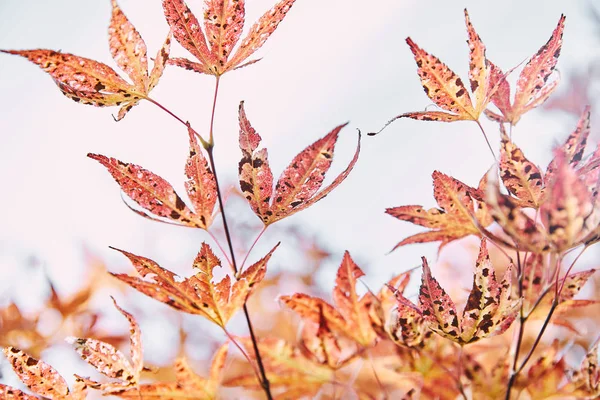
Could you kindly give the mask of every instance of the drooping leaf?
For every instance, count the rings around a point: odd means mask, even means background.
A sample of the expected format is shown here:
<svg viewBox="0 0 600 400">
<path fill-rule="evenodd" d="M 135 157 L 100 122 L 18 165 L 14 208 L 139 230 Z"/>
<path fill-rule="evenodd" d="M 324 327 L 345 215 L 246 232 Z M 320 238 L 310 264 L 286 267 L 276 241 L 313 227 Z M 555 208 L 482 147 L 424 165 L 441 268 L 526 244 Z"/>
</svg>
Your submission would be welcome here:
<svg viewBox="0 0 600 400">
<path fill-rule="evenodd" d="M 2 349 L 9 362 L 13 370 L 21 381 L 33 392 L 38 395 L 51 398 L 55 398 L 66 397 L 69 393 L 69 387 L 63 377 L 51 366 L 14 347 L 9 346 Z M 18 397 L 22 399 L 28 397 Z"/>
<path fill-rule="evenodd" d="M 499 165 L 501 178 L 504 185 L 518 200 L 522 202 L 523 206 L 537 208 L 541 205 L 543 194 L 544 182 L 539 168 L 525 157 L 521 149 L 514 144 L 509 138 L 506 132 L 502 131 L 501 142 L 500 162 Z"/>
<path fill-rule="evenodd" d="M 172 220 L 182 225 L 206 229 L 210 221 L 202 214 L 198 215 L 192 211 L 178 195 L 167 181 L 155 174 L 135 164 L 121 162 L 117 159 L 91 153 L 87 155 L 105 166 L 124 192 L 133 200 L 142 207 L 157 216 Z M 209 187 L 201 193 L 195 192 L 195 203 L 200 203 L 200 196 L 204 196 L 201 212 L 205 212 L 205 205 L 211 201 L 214 196 Z M 205 180 L 209 181 L 208 172 L 204 171 L 204 176 L 194 176 L 190 179 L 202 179 L 202 183 L 196 181 L 195 185 L 206 184 Z M 189 173 L 194 173 L 190 168 Z M 212 196 L 211 200 L 206 198 Z"/>
<path fill-rule="evenodd" d="M 510 89 L 501 70 L 497 67 L 492 66 L 492 85 L 497 84 L 501 78 L 507 83 L 500 83 L 492 100 L 500 111 L 502 116 L 489 111 L 485 115 L 499 122 L 506 122 L 516 125 L 523 114 L 540 105 L 548 99 L 558 85 L 559 79 L 549 79 L 556 67 L 561 50 L 565 16 L 561 15 L 559 22 L 548 42 L 530 59 L 523 69 L 518 79 L 513 103 L 511 106 L 509 97 Z"/>
<path fill-rule="evenodd" d="M 396 301 L 396 308 L 389 312 L 390 316 L 386 324 L 385 330 L 395 343 L 403 346 L 412 347 L 420 345 L 425 338 L 426 334 L 426 325 L 425 325 L 422 311 L 410 301 L 404 297 L 401 290 L 394 289 L 394 293 Z M 393 287 L 393 285 L 389 287 L 390 292 Z"/>
<path fill-rule="evenodd" d="M 163 0 L 163 8 L 168 23 L 172 30 L 177 41 L 196 58 L 197 62 L 191 61 L 184 58 L 176 58 L 169 61 L 170 64 L 176 65 L 196 72 L 220 76 L 227 72 L 258 61 L 246 62 L 249 57 L 264 44 L 269 37 L 275 30 L 292 6 L 295 0 L 282 0 L 260 18 L 251 28 L 246 38 L 242 40 L 236 50 L 234 50 L 241 36 L 245 20 L 245 0 L 205 0 L 204 22 L 205 32 L 202 31 L 201 25 L 197 18 L 183 0 Z"/>
<path fill-rule="evenodd" d="M 110 392 L 131 386 L 136 387 L 139 382 L 141 372 L 143 368 L 143 353 L 141 339 L 141 332 L 138 324 L 133 316 L 118 306 L 113 298 L 114 305 L 123 316 L 126 317 L 130 324 L 130 360 L 120 351 L 110 344 L 95 339 L 75 338 L 69 338 L 69 342 L 71 342 L 82 359 L 91 365 L 99 372 L 111 378 L 119 380 L 116 382 L 102 383 L 86 379 L 86 385 L 101 390 L 106 390 Z"/>
<path fill-rule="evenodd" d="M 170 41 L 169 36 L 159 53 L 151 75 L 148 74 L 147 52 L 145 43 L 135 28 L 126 17 L 116 2 L 112 0 L 112 14 L 109 30 L 109 46 L 113 57 L 118 66 L 129 76 L 133 85 L 123 79 L 110 67 L 103 63 L 71 54 L 44 49 L 28 50 L 2 50 L 3 52 L 21 56 L 38 65 L 51 76 L 63 94 L 77 102 L 99 106 L 121 106 L 116 120 L 122 119 L 129 110 L 141 100 L 147 98 L 151 89 L 155 87 L 161 75 L 164 64 L 168 58 Z"/>
<path fill-rule="evenodd" d="M 431 330 L 459 344 L 465 344 L 474 342 L 483 338 L 494 336 L 502 333 L 508 329 L 516 317 L 520 306 L 520 300 L 514 300 L 511 296 L 512 266 L 508 267 L 502 282 L 496 280 L 495 271 L 490 261 L 485 239 L 483 238 L 477 262 L 473 282 L 473 286 L 461 317 L 458 315 L 455 304 L 433 276 L 425 258 L 423 258 L 423 274 L 419 297 L 419 303 L 423 317 L 429 326 Z"/>
<path fill-rule="evenodd" d="M 298 154 L 280 176 L 273 190 L 272 186 L 273 176 L 268 163 L 266 149 L 257 150 L 261 139 L 247 119 L 242 101 L 239 110 L 240 134 L 240 147 L 242 151 L 242 158 L 239 164 L 239 172 L 240 186 L 243 194 L 258 217 L 262 220 L 265 225 L 269 225 L 309 207 L 326 196 L 346 179 L 356 163 L 360 152 L 360 133 L 356 151 L 353 158 L 345 170 L 341 173 L 326 187 L 321 189 L 325 175 L 329 169 L 333 160 L 335 147 L 340 131 L 346 124 L 338 126 L 323 138 L 318 140 Z"/>
<path fill-rule="evenodd" d="M 573 383 L 579 388 L 583 389 L 587 395 L 596 396 L 600 394 L 600 372 L 598 354 L 598 349 L 600 340 L 596 340 L 590 347 L 579 367 L 574 373 L 572 379 Z"/>
<path fill-rule="evenodd" d="M 529 253 L 524 261 L 523 266 L 522 291 L 523 289 L 523 310 L 526 316 L 530 312 L 547 285 L 547 279 L 543 255 L 539 254 Z"/>
<path fill-rule="evenodd" d="M 435 170 L 433 174 L 434 196 L 440 208 L 434 208 L 426 210 L 421 206 L 412 205 L 389 208 L 385 212 L 401 220 L 410 222 L 432 230 L 413 235 L 404 239 L 395 246 L 393 250 L 401 246 L 412 243 L 421 243 L 441 241 L 440 249 L 452 241 L 471 234 L 480 235 L 480 231 L 475 221 L 481 226 L 486 227 L 492 223 L 491 217 L 488 212 L 486 204 L 482 200 L 483 192 Z"/>
<path fill-rule="evenodd" d="M 130 259 L 141 278 L 122 274 L 112 274 L 117 278 L 146 295 L 177 309 L 188 313 L 201 315 L 223 328 L 236 311 L 240 309 L 257 284 L 261 282 L 266 272 L 266 265 L 278 244 L 264 257 L 241 273 L 239 279 L 232 284 L 228 274 L 218 283 L 213 282 L 213 270 L 221 264 L 208 245 L 204 242 L 192 266 L 198 270 L 196 274 L 186 279 L 182 279 L 173 273 L 161 267 L 155 262 L 149 259 L 116 249 Z"/>
</svg>

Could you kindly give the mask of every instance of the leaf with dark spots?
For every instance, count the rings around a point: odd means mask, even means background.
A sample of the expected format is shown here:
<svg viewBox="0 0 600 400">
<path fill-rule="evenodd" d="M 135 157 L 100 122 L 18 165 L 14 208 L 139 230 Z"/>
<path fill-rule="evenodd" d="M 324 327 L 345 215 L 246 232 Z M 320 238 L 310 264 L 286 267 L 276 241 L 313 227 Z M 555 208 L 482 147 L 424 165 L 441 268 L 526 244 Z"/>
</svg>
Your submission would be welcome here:
<svg viewBox="0 0 600 400">
<path fill-rule="evenodd" d="M 492 223 L 491 217 L 488 212 L 486 204 L 482 200 L 483 192 L 479 189 L 471 187 L 458 180 L 436 171 L 433 174 L 434 196 L 440 208 L 433 208 L 426 210 L 422 206 L 412 205 L 388 208 L 386 213 L 404 221 L 410 222 L 430 229 L 430 231 L 419 233 L 406 238 L 397 244 L 393 249 L 412 243 L 421 243 L 441 241 L 440 250 L 448 243 L 471 234 L 480 235 L 478 224 L 485 227 Z"/>
<path fill-rule="evenodd" d="M 90 153 L 88 156 L 104 165 L 124 192 L 129 197 L 139 205 L 156 216 L 170 219 L 182 225 L 206 229 L 206 215 L 198 215 L 189 209 L 170 184 L 161 177 L 137 165 L 122 162 L 116 159 Z"/>
<path fill-rule="evenodd" d="M 18 377 L 31 391 L 40 396 L 51 398 L 68 396 L 69 390 L 67 383 L 63 377 L 51 366 L 14 347 L 9 346 L 2 349 L 8 360 L 11 367 Z M 4 390 L 0 390 L 0 396 L 4 394 Z M 25 400 L 34 396 L 23 397 Z M 4 387 L 0 385 L 0 389 Z M 5 397 L 9 399 L 12 397 Z"/>
<path fill-rule="evenodd" d="M 11 50 L 2 52 L 22 56 L 39 66 L 52 77 L 54 81 L 64 95 L 79 103 L 100 107 L 107 106 L 121 106 L 115 121 L 122 119 L 130 109 L 143 99 L 147 97 L 149 93 L 157 84 L 168 56 L 170 39 L 163 46 L 157 58 L 151 76 L 148 72 L 147 52 L 145 43 L 138 32 L 126 17 L 116 2 L 112 0 L 112 14 L 109 30 L 109 47 L 114 60 L 121 69 L 129 76 L 133 83 L 132 85 L 119 76 L 112 68 L 105 64 L 97 61 L 67 53 L 44 49 L 28 50 Z"/>
<path fill-rule="evenodd" d="M 483 239 L 476 265 L 472 288 L 461 317 L 458 316 L 455 304 L 433 276 L 425 258 L 423 258 L 423 274 L 419 297 L 419 306 L 425 321 L 431 330 L 461 345 L 475 342 L 481 339 L 501 334 L 508 329 L 518 314 L 521 301 L 512 298 L 511 284 L 512 278 L 512 266 L 508 267 L 501 283 L 496 280 L 495 272 L 490 260 L 486 245 L 487 240 Z"/>
<path fill-rule="evenodd" d="M 203 223 L 206 229 L 210 226 L 217 198 L 216 179 L 210 167 L 194 134 L 191 129 L 188 129 L 189 136 L 190 150 L 185 169 L 187 178 L 185 185 L 188 195 L 194 207 L 194 213 Z M 183 207 L 178 209 L 183 209 L 186 204 L 182 204 Z"/>
<path fill-rule="evenodd" d="M 179 66 L 195 72 L 220 76 L 227 72 L 252 64 L 258 60 L 246 61 L 250 56 L 261 47 L 275 30 L 292 6 L 295 0 L 282 0 L 266 13 L 251 27 L 247 37 L 240 42 L 245 20 L 245 0 L 233 0 L 229 1 L 215 0 L 206 0 L 204 15 L 204 33 L 198 19 L 183 0 L 163 0 L 163 7 L 166 19 L 173 32 L 175 39 L 199 61 L 196 62 L 181 58 L 170 59 L 169 64 Z"/>
</svg>

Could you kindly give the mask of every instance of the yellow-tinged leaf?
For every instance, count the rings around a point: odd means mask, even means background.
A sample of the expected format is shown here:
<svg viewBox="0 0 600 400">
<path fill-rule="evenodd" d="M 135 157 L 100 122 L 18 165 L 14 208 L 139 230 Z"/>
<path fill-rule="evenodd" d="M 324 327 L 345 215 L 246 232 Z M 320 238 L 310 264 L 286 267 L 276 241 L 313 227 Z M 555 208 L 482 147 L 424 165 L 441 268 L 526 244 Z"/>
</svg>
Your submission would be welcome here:
<svg viewBox="0 0 600 400">
<path fill-rule="evenodd" d="M 434 196 L 441 209 L 432 208 L 426 211 L 422 206 L 412 205 L 389 208 L 385 212 L 399 219 L 423 226 L 432 230 L 413 235 L 399 242 L 392 250 L 410 243 L 420 243 L 441 241 L 440 249 L 450 242 L 471 234 L 480 235 L 480 230 L 477 224 L 486 227 L 493 222 L 488 212 L 486 204 L 482 201 L 483 191 L 470 187 L 458 180 L 437 171 L 433 172 Z"/>
<path fill-rule="evenodd" d="M 51 366 L 14 347 L 4 347 L 3 351 L 9 362 L 13 370 L 24 384 L 32 391 L 38 395 L 51 398 L 57 398 L 66 397 L 69 393 L 69 389 L 67 384 L 63 377 Z M 18 398 L 25 399 L 32 396 Z"/>
</svg>

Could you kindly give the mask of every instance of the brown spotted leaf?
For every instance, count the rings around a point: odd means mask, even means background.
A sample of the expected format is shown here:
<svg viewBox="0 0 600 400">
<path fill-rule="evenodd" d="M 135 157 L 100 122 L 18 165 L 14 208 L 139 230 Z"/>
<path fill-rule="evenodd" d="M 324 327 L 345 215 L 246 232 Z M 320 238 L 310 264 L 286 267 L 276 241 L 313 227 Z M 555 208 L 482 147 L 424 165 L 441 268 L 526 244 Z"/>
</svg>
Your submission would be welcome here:
<svg viewBox="0 0 600 400">
<path fill-rule="evenodd" d="M 133 85 L 123 79 L 110 67 L 103 63 L 71 54 L 44 49 L 28 50 L 11 50 L 3 52 L 22 56 L 39 66 L 51 76 L 63 94 L 77 102 L 98 106 L 121 106 L 116 120 L 122 119 L 129 110 L 141 100 L 147 98 L 150 91 L 157 83 L 169 53 L 169 38 L 160 52 L 150 77 L 148 72 L 147 51 L 145 43 L 135 28 L 126 17 L 116 2 L 112 0 L 112 14 L 109 30 L 109 45 L 112 56 L 119 67 L 129 76 Z"/>
<path fill-rule="evenodd" d="M 504 130 L 502 130 L 501 141 L 500 161 L 499 165 L 500 171 L 500 176 L 504 185 L 508 190 L 512 194 L 527 207 L 539 208 L 541 204 L 543 195 L 544 182 L 539 168 L 525 157 L 521 149 L 512 142 Z"/>
<path fill-rule="evenodd" d="M 215 177 L 207 161 L 202 152 L 202 149 L 190 127 L 188 130 L 190 146 L 189 155 L 186 163 L 185 170 L 187 178 L 185 185 L 188 195 L 193 205 L 197 217 L 206 229 L 210 226 L 217 198 L 217 190 Z"/>
<path fill-rule="evenodd" d="M 239 141 L 242 152 L 242 158 L 239 163 L 239 176 L 240 188 L 244 196 L 248 201 L 255 214 L 263 221 L 268 221 L 272 213 L 270 210 L 270 205 L 273 189 L 273 175 L 270 168 L 266 149 L 257 150 L 261 140 L 260 136 L 250 124 L 247 118 L 244 108 L 244 102 L 241 102 L 239 108 L 239 116 L 240 132 Z"/>
<path fill-rule="evenodd" d="M 537 254 L 529 253 L 523 263 L 522 294 L 524 304 L 523 309 L 526 314 L 530 312 L 541 294 L 547 285 L 547 281 L 548 279 L 544 263 L 544 258 L 542 254 Z"/>
<path fill-rule="evenodd" d="M 163 0 L 163 8 L 167 21 L 173 32 L 175 39 L 196 58 L 197 62 L 181 58 L 169 60 L 170 64 L 176 65 L 196 72 L 220 76 L 227 72 L 253 63 L 258 60 L 246 62 L 251 55 L 262 46 L 274 31 L 290 9 L 295 0 L 282 0 L 260 18 L 251 28 L 246 38 L 242 40 L 236 50 L 234 50 L 241 36 L 245 20 L 245 0 L 205 0 L 204 21 L 205 32 L 203 32 L 198 19 L 183 0 Z"/>
<path fill-rule="evenodd" d="M 9 386 L 3 385 L 5 384 L 0 384 L 0 398 L 4 400 L 38 400 L 38 397 L 28 394 L 22 391 Z"/>
<path fill-rule="evenodd" d="M 469 66 L 469 79 L 471 90 L 474 96 L 475 103 L 474 108 L 476 115 L 480 115 L 486 107 L 490 99 L 490 75 L 488 63 L 485 55 L 486 51 L 485 46 L 476 32 L 470 20 L 467 10 L 464 11 L 468 37 L 467 43 L 469 47 L 469 55 L 470 59 Z"/>
<path fill-rule="evenodd" d="M 437 171 L 433 172 L 434 196 L 440 208 L 425 209 L 421 206 L 412 205 L 389 208 L 385 212 L 403 221 L 404 220 L 430 229 L 432 230 L 413 235 L 399 242 L 393 249 L 394 250 L 401 246 L 412 243 L 421 243 L 441 241 L 440 249 L 450 242 L 471 234 L 480 235 L 480 230 L 475 222 L 484 227 L 490 225 L 492 221 L 485 204 L 482 200 L 483 191 L 468 186 L 460 181 Z"/>
<path fill-rule="evenodd" d="M 63 377 L 51 366 L 43 362 L 32 357 L 28 354 L 14 347 L 4 347 L 3 351 L 9 362 L 13 370 L 21 381 L 33 392 L 38 395 L 50 398 L 63 398 L 69 395 L 69 389 L 67 384 Z M 16 397 L 23 399 L 30 398 L 31 396 L 25 397 Z M 4 389 L 0 394 L 8 390 Z"/>
<path fill-rule="evenodd" d="M 586 107 L 582 114 L 574 131 L 569 136 L 560 148 L 564 156 L 565 160 L 571 167 L 576 168 L 583 158 L 585 150 L 591 129 L 590 123 L 591 115 L 591 111 L 589 106 Z M 549 183 L 553 180 L 558 168 L 559 157 L 563 157 L 559 151 L 549 164 L 546 170 L 545 180 Z"/>
<path fill-rule="evenodd" d="M 600 395 L 600 372 L 598 355 L 598 351 L 600 339 L 597 339 L 592 345 L 586 354 L 578 369 L 574 373 L 572 380 L 578 388 L 582 388 L 590 395 Z"/>
<path fill-rule="evenodd" d="M 111 378 L 118 380 L 120 382 L 112 382 L 104 384 L 90 380 L 86 383 L 92 387 L 104 390 L 112 391 L 129 386 L 137 386 L 143 366 L 143 355 L 140 328 L 133 316 L 118 306 L 118 304 L 113 300 L 114 304 L 121 314 L 127 318 L 130 324 L 130 345 L 131 361 L 120 351 L 110 344 L 95 339 L 73 338 L 69 338 L 69 342 L 71 342 L 82 359 L 91 365 L 99 372 Z"/>
<path fill-rule="evenodd" d="M 492 66 L 491 77 L 491 86 L 499 86 L 492 98 L 493 103 L 497 106 L 502 115 L 501 116 L 487 110 L 486 115 L 492 119 L 501 122 L 506 122 L 516 125 L 523 114 L 540 105 L 548 99 L 558 85 L 559 79 L 549 79 L 555 70 L 561 50 L 565 16 L 561 15 L 559 22 L 548 42 L 540 48 L 536 54 L 530 59 L 523 69 L 517 81 L 515 96 L 512 106 L 510 103 L 509 96 L 510 88 L 505 79 L 506 75 L 496 66 Z"/>
<path fill-rule="evenodd" d="M 124 193 L 142 207 L 157 216 L 172 220 L 182 225 L 206 229 L 208 221 L 204 215 L 197 215 L 187 206 L 167 181 L 155 174 L 135 164 L 125 163 L 113 158 L 91 153 L 87 156 L 97 161 L 107 168 L 110 173 L 120 186 Z"/>
<path fill-rule="evenodd" d="M 518 248 L 523 251 L 530 251 L 537 254 L 546 252 L 551 249 L 545 230 L 531 217 L 525 213 L 515 199 L 500 192 L 498 180 L 496 174 L 492 174 L 488 187 L 486 199 L 486 203 L 490 214 L 503 230 L 513 241 L 513 247 Z"/>
<path fill-rule="evenodd" d="M 508 267 L 502 282 L 496 280 L 495 271 L 490 261 L 485 239 L 483 239 L 476 265 L 472 289 L 463 311 L 462 316 L 458 316 L 455 304 L 433 276 L 425 258 L 423 258 L 423 275 L 419 298 L 419 303 L 423 317 L 429 326 L 431 330 L 459 344 L 471 343 L 484 338 L 500 334 L 507 330 L 517 316 L 521 302 L 511 298 L 512 267 Z"/>
<path fill-rule="evenodd" d="M 586 220 L 593 210 L 593 204 L 587 187 L 579 178 L 574 170 L 568 163 L 565 154 L 558 153 L 556 171 L 547 189 L 547 200 L 540 208 L 541 219 L 548 233 L 549 238 L 556 251 L 561 252 L 577 245 L 589 232 L 586 226 Z"/>
<path fill-rule="evenodd" d="M 265 225 L 269 225 L 309 207 L 326 196 L 347 178 L 357 161 L 360 153 L 360 133 L 358 140 L 357 148 L 353 158 L 345 170 L 340 173 L 327 187 L 321 189 L 325 176 L 333 161 L 335 147 L 341 130 L 346 124 L 337 127 L 324 137 L 318 140 L 299 153 L 282 173 L 273 190 L 272 186 L 273 176 L 268 163 L 266 149 L 257 150 L 261 139 L 247 119 L 242 101 L 239 110 L 240 134 L 240 147 L 242 151 L 242 158 L 239 164 L 239 172 L 240 186 L 243 194 L 258 217 L 262 220 Z"/>
<path fill-rule="evenodd" d="M 403 296 L 402 291 L 389 285 L 388 291 L 393 291 L 396 302 L 396 307 L 389 312 L 389 317 L 386 323 L 385 330 L 394 342 L 399 345 L 410 347 L 419 346 L 425 338 L 426 330 L 426 326 L 424 322 L 423 314 L 419 308 Z"/>
</svg>

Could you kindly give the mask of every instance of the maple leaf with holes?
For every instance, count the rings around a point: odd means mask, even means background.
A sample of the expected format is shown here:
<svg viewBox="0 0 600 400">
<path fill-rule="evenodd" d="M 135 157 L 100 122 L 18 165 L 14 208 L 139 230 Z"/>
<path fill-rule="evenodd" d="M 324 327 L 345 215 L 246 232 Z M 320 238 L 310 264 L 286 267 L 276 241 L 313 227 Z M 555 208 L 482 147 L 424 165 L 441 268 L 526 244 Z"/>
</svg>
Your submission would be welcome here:
<svg viewBox="0 0 600 400">
<path fill-rule="evenodd" d="M 52 77 L 63 94 L 76 102 L 100 107 L 107 106 L 121 106 L 116 121 L 121 120 L 131 108 L 138 104 L 142 100 L 148 98 L 149 93 L 157 84 L 162 74 L 169 56 L 171 35 L 169 34 L 162 47 L 156 55 L 152 72 L 148 71 L 147 50 L 146 45 L 139 33 L 126 17 L 115 0 L 112 0 L 112 15 L 109 28 L 109 45 L 112 56 L 119 67 L 126 73 L 133 83 L 129 83 L 120 76 L 109 66 L 100 62 L 71 54 L 46 49 L 26 50 L 2 50 L 2 52 L 21 56 L 38 65 Z"/>
<path fill-rule="evenodd" d="M 27 353 L 12 346 L 9 346 L 2 349 L 9 362 L 13 370 L 21 381 L 35 394 L 44 398 L 74 400 L 82 400 L 86 398 L 86 388 L 82 385 L 76 383 L 71 391 L 66 381 L 55 368 L 44 362 L 33 357 Z M 27 400 L 39 399 L 31 395 L 6 385 L 0 384 L 0 398 L 10 400 L 14 399 Z"/>
<path fill-rule="evenodd" d="M 140 382 L 140 375 L 143 369 L 143 351 L 141 339 L 141 332 L 138 323 L 132 315 L 118 306 L 113 298 L 113 302 L 118 311 L 127 319 L 130 325 L 129 338 L 130 336 L 130 359 L 112 345 L 95 339 L 75 338 L 68 338 L 81 358 L 92 366 L 99 372 L 108 377 L 117 380 L 116 382 L 101 383 L 87 378 L 76 375 L 77 381 L 83 384 L 87 387 L 104 391 L 108 393 L 121 390 L 127 387 L 137 387 Z"/>
<path fill-rule="evenodd" d="M 268 161 L 266 149 L 257 150 L 261 140 L 260 136 L 250 124 L 245 113 L 243 101 L 239 108 L 240 135 L 239 140 L 242 156 L 238 169 L 240 186 L 243 195 L 247 200 L 255 214 L 261 219 L 266 226 L 296 213 L 309 207 L 326 196 L 347 178 L 357 161 L 360 151 L 360 133 L 356 151 L 353 158 L 345 170 L 336 177 L 328 186 L 321 190 L 325 175 L 329 169 L 333 160 L 335 147 L 340 131 L 346 124 L 337 127 L 324 137 L 313 143 L 297 155 L 282 173 L 273 190 L 273 176 Z"/>
<path fill-rule="evenodd" d="M 193 267 L 199 272 L 188 278 L 182 279 L 170 271 L 161 267 L 155 261 L 118 249 L 114 249 L 125 255 L 132 263 L 141 277 L 137 277 L 124 274 L 112 274 L 117 278 L 144 294 L 181 311 L 202 316 L 223 328 L 234 314 L 244 305 L 247 299 L 266 274 L 266 265 L 279 243 L 263 258 L 240 273 L 238 278 L 232 285 L 230 276 L 226 275 L 222 280 L 217 283 L 213 282 L 213 270 L 222 264 L 207 244 L 203 243 L 199 252 L 194 261 Z"/>
<path fill-rule="evenodd" d="M 467 43 L 469 47 L 469 82 L 474 99 L 471 98 L 462 80 L 445 64 L 436 57 L 419 47 L 409 36 L 406 40 L 415 58 L 421 83 L 427 96 L 443 111 L 428 111 L 403 113 L 388 121 L 382 129 L 368 135 L 374 135 L 380 132 L 397 119 L 406 118 L 428 121 L 453 122 L 463 120 L 477 121 L 489 102 L 495 89 L 490 80 L 490 75 L 485 46 L 476 32 L 465 9 L 465 19 L 468 36 Z"/>
<path fill-rule="evenodd" d="M 595 398 L 600 395 L 600 373 L 598 351 L 600 339 L 597 339 L 590 347 L 584 358 L 579 366 L 579 368 L 574 371 L 570 380 L 577 389 L 581 397 L 588 396 L 591 398 Z"/>
<path fill-rule="evenodd" d="M 423 256 L 423 269 L 422 282 L 419 294 L 419 307 L 426 323 L 430 329 L 442 336 L 462 345 L 474 342 L 481 339 L 501 334 L 508 329 L 518 314 L 521 302 L 512 298 L 511 286 L 513 266 L 509 264 L 502 281 L 498 281 L 487 250 L 486 240 L 482 239 L 479 255 L 477 259 L 472 289 L 461 317 L 457 313 L 456 305 L 432 275 L 426 259 Z"/>
<path fill-rule="evenodd" d="M 377 340 L 377 333 L 373 326 L 371 315 L 375 300 L 374 295 L 368 293 L 360 297 L 356 291 L 357 280 L 365 274 L 355 263 L 348 252 L 346 251 L 336 276 L 336 284 L 333 290 L 333 298 L 335 307 L 320 298 L 314 297 L 301 293 L 280 297 L 282 303 L 300 315 L 303 319 L 319 325 L 325 320 L 329 330 L 352 339 L 361 346 L 366 347 L 373 346 Z"/>
<path fill-rule="evenodd" d="M 184 58 L 174 58 L 169 60 L 169 64 L 178 66 L 195 72 L 213 75 L 218 77 L 229 71 L 255 63 L 260 59 L 245 61 L 262 46 L 276 29 L 296 0 L 282 0 L 260 18 L 251 28 L 247 36 L 239 43 L 245 21 L 245 0 L 205 0 L 204 21 L 204 32 L 198 19 L 183 0 L 163 0 L 164 14 L 176 40 L 190 53 L 198 60 L 194 62 Z"/>
<path fill-rule="evenodd" d="M 112 392 L 111 395 L 117 395 L 121 398 L 139 399 L 140 397 L 147 398 L 193 398 L 207 400 L 218 399 L 218 391 L 222 377 L 225 363 L 228 351 L 228 342 L 218 348 L 212 359 L 208 379 L 200 376 L 195 373 L 184 357 L 177 358 L 174 366 L 176 382 L 162 382 L 143 384 L 133 388 L 126 388 Z"/>
<path fill-rule="evenodd" d="M 331 383 L 335 378 L 335 371 L 328 367 L 314 362 L 304 356 L 300 350 L 282 339 L 274 338 L 260 338 L 257 343 L 270 385 L 274 389 L 279 389 L 278 398 L 302 398 L 307 397 L 312 398 L 324 384 Z M 262 390 L 261 386 L 253 372 L 245 372 L 225 380 L 225 386 L 240 386 L 248 390 Z M 252 358 L 256 357 L 250 338 L 239 338 L 239 342 L 247 349 L 247 354 Z"/>
<path fill-rule="evenodd" d="M 490 63 L 491 86 L 498 86 L 491 99 L 492 103 L 498 108 L 500 114 L 487 110 L 485 112 L 486 116 L 491 119 L 502 123 L 507 122 L 513 125 L 517 124 L 522 115 L 545 102 L 557 87 L 559 78 L 548 81 L 556 67 L 561 50 L 565 19 L 565 15 L 561 15 L 558 24 L 547 43 L 539 49 L 537 53 L 530 59 L 523 69 L 517 81 L 514 99 L 511 106 L 510 97 L 510 86 L 504 73 L 494 64 Z"/>
<path fill-rule="evenodd" d="M 213 212 L 217 198 L 216 180 L 212 171 L 209 166 L 195 137 L 190 128 L 189 132 L 190 150 L 185 169 L 187 178 L 185 185 L 187 193 L 193 204 L 193 210 L 185 203 L 168 182 L 159 176 L 144 168 L 135 164 L 127 163 L 101 155 L 89 153 L 88 156 L 102 164 L 109 172 L 120 186 L 123 192 L 140 206 L 155 216 L 172 222 L 179 225 L 204 229 L 208 229 L 213 219 Z M 134 212 L 151 219 L 155 218 L 143 212 L 130 207 Z"/>
<path fill-rule="evenodd" d="M 432 242 L 441 241 L 440 250 L 446 245 L 451 242 L 471 234 L 480 235 L 480 229 L 478 225 L 485 227 L 493 223 L 483 199 L 484 191 L 479 188 L 473 188 L 456 179 L 437 171 L 432 174 L 434 190 L 434 196 L 440 208 L 432 208 L 428 210 L 418 205 L 399 206 L 386 209 L 386 213 L 401 220 L 410 222 L 430 229 L 429 231 L 418 233 L 404 239 L 395 246 L 392 251 L 407 244 Z"/>
</svg>

